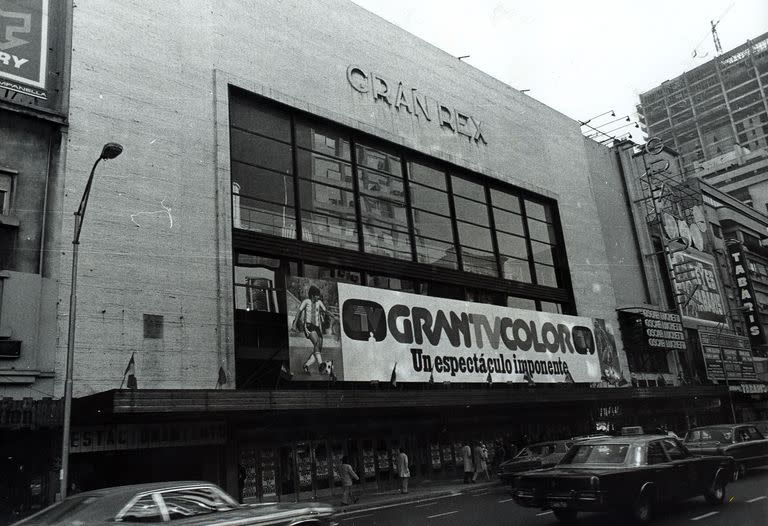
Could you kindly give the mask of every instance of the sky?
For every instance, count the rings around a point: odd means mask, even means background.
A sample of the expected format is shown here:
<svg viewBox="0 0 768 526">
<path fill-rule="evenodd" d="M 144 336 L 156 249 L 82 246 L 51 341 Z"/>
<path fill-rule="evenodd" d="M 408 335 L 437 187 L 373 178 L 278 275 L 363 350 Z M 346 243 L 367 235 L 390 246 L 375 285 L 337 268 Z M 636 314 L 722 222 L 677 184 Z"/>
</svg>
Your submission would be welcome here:
<svg viewBox="0 0 768 526">
<path fill-rule="evenodd" d="M 645 0 L 641 2 L 616 0 L 352 0 L 357 4 L 454 56 L 470 55 L 465 62 L 517 89 L 528 90 L 527 94 L 572 118 L 584 121 L 611 110 L 619 117 L 628 115 L 635 119 L 639 94 L 713 58 L 716 54 L 710 28 L 710 20 L 718 21 L 717 30 L 723 50 L 727 51 L 768 31 L 768 0 Z M 593 121 L 597 126 L 612 119 L 606 115 Z"/>
</svg>

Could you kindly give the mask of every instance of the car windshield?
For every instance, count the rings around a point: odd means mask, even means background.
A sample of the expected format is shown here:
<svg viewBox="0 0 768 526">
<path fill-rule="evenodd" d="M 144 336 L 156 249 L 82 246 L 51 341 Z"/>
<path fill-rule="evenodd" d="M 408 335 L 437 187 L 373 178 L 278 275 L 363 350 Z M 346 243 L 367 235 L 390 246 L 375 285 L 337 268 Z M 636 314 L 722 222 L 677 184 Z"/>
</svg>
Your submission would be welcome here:
<svg viewBox="0 0 768 526">
<path fill-rule="evenodd" d="M 591 445 L 587 444 L 579 445 L 577 444 L 567 453 L 561 462 L 563 464 L 620 464 L 624 463 L 629 448 L 629 444 L 609 444 Z"/>
<path fill-rule="evenodd" d="M 535 444 L 522 449 L 515 458 L 523 458 L 533 456 L 545 456 L 551 454 L 554 450 L 554 444 Z"/>
<path fill-rule="evenodd" d="M 40 526 L 55 525 L 61 524 L 64 518 L 74 519 L 77 514 L 88 508 L 94 503 L 99 500 L 99 497 L 90 495 L 72 497 L 47 508 L 32 516 L 22 523 L 30 522 Z"/>
<path fill-rule="evenodd" d="M 733 439 L 733 434 L 731 430 L 711 429 L 702 429 L 698 430 L 694 430 L 689 433 L 685 440 L 686 443 L 695 442 L 709 442 L 730 443 Z"/>
</svg>

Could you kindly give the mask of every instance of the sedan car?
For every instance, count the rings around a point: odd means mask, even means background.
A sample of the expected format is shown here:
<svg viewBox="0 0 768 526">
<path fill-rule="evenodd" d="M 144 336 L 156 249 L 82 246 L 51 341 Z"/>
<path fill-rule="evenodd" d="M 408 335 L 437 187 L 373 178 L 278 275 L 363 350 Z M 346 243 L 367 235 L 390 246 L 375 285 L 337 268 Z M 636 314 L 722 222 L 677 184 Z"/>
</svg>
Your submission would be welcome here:
<svg viewBox="0 0 768 526">
<path fill-rule="evenodd" d="M 574 444 L 555 468 L 522 473 L 514 479 L 512 495 L 515 501 L 522 506 L 552 510 L 557 518 L 564 522 L 573 522 L 579 512 L 617 511 L 627 513 L 637 522 L 649 522 L 656 506 L 662 502 L 683 500 L 702 495 L 712 504 L 721 504 L 734 467 L 732 458 L 725 456 L 702 457 L 693 455 L 676 439 L 671 437 L 642 435 L 591 440 Z"/>
<path fill-rule="evenodd" d="M 560 440 L 533 444 L 524 448 L 512 459 L 501 463 L 498 468 L 497 474 L 500 480 L 507 482 L 511 482 L 517 473 L 529 470 L 549 467 L 553 466 L 559 462 L 573 443 L 573 441 L 567 440 Z"/>
<path fill-rule="evenodd" d="M 686 435 L 685 442 L 686 447 L 693 453 L 704 455 L 723 455 L 732 456 L 737 464 L 734 473 L 734 481 L 745 474 L 748 469 L 768 464 L 768 440 L 758 430 L 756 426 L 751 424 L 735 425 L 728 424 L 724 425 L 706 426 L 694 428 Z"/>
<path fill-rule="evenodd" d="M 133 523 L 138 522 L 167 522 L 174 525 L 248 525 L 257 524 L 267 526 L 337 526 L 333 506 L 314 503 L 272 503 L 241 505 L 216 485 L 209 482 L 164 482 L 106 488 L 77 494 L 47 508 L 15 524 L 29 526 L 77 525 L 105 525 L 117 522 Z"/>
</svg>

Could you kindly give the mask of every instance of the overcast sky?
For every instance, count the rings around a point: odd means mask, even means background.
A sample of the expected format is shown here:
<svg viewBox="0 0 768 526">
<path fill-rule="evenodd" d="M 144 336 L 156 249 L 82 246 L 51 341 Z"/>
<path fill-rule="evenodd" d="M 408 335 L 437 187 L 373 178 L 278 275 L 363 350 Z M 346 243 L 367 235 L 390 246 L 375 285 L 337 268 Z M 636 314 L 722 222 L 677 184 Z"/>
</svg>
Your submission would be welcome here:
<svg viewBox="0 0 768 526">
<path fill-rule="evenodd" d="M 517 89 L 529 89 L 529 95 L 575 119 L 584 120 L 612 109 L 620 116 L 629 114 L 634 117 L 639 94 L 712 58 L 715 54 L 709 20 L 720 20 L 717 28 L 723 50 L 727 51 L 768 31 L 768 0 L 559 0 L 352 0 L 358 4 L 454 56 L 470 55 L 466 62 Z M 691 57 L 695 48 L 699 58 Z"/>
</svg>

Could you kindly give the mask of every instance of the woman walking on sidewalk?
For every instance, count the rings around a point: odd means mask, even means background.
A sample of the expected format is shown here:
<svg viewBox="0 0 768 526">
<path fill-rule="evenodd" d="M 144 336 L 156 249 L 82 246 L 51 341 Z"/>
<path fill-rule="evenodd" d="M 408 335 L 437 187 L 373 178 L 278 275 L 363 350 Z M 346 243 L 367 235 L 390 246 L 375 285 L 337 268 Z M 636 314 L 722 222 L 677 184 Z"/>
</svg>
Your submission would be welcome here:
<svg viewBox="0 0 768 526">
<path fill-rule="evenodd" d="M 348 456 L 345 455 L 342 457 L 341 474 L 343 488 L 342 505 L 346 505 L 350 504 L 350 497 L 353 480 L 357 481 L 359 479 L 349 462 Z M 355 497 L 355 502 L 358 500 Z"/>
<path fill-rule="evenodd" d="M 397 462 L 397 467 L 401 485 L 400 493 L 407 494 L 408 492 L 408 482 L 410 475 L 408 457 L 403 447 L 400 447 Z"/>
</svg>

